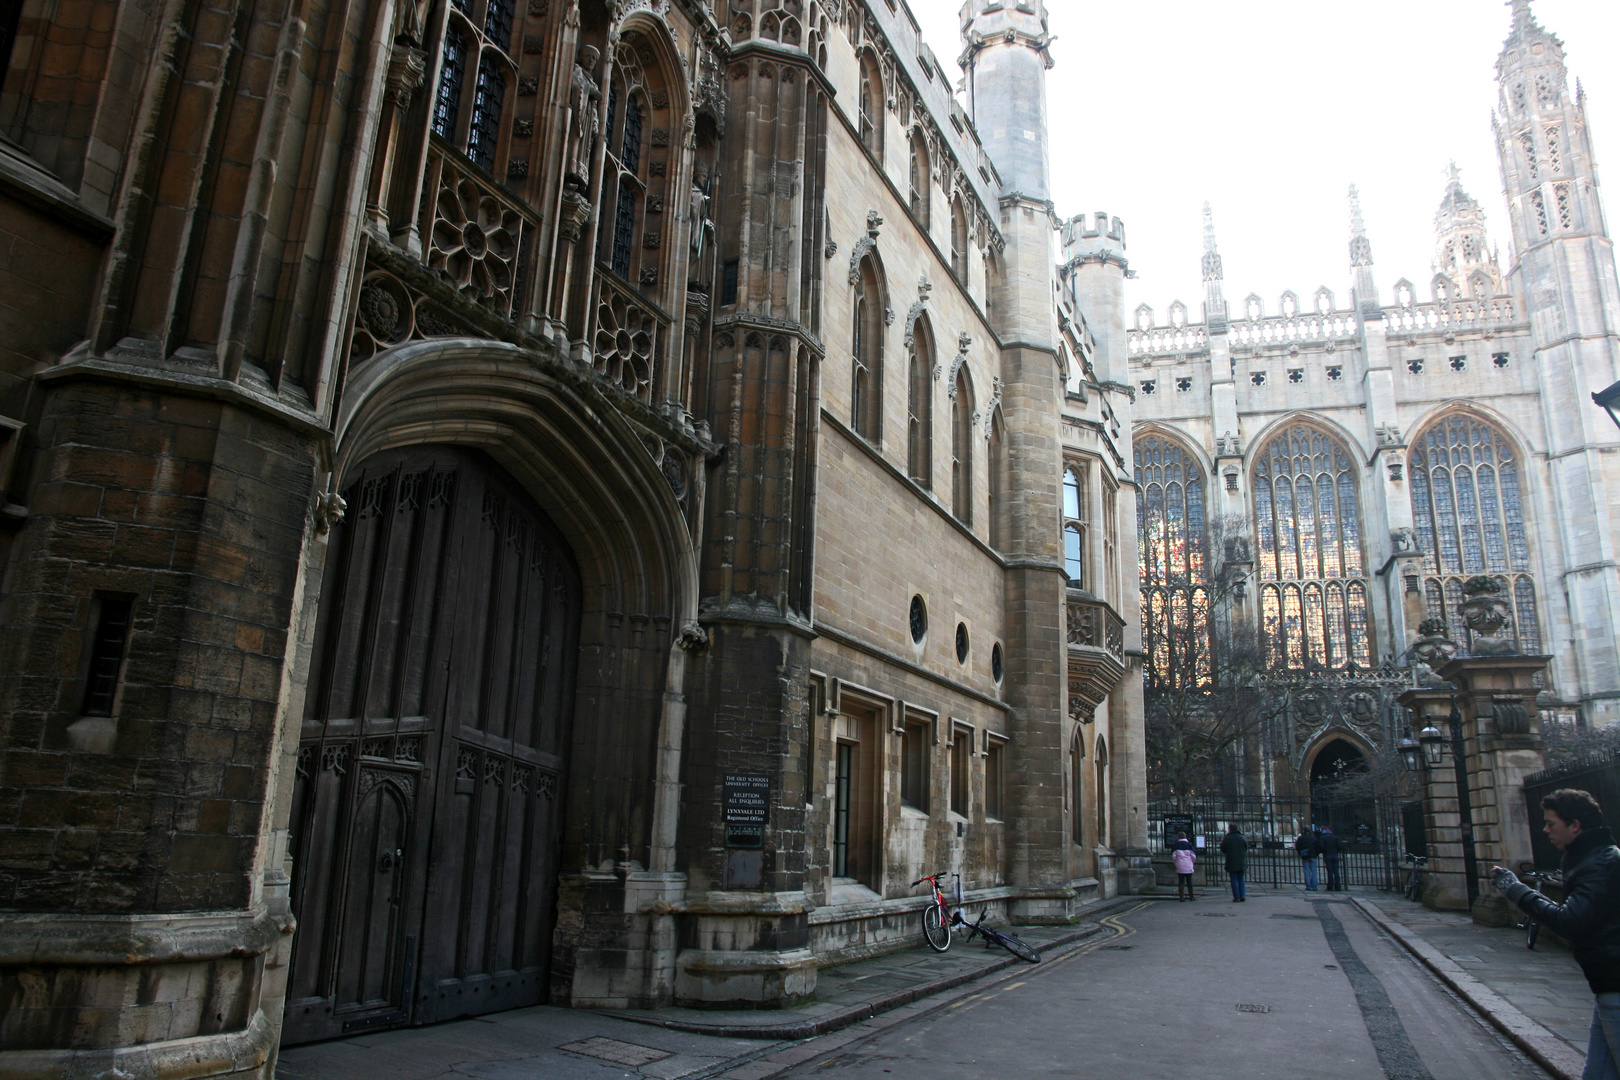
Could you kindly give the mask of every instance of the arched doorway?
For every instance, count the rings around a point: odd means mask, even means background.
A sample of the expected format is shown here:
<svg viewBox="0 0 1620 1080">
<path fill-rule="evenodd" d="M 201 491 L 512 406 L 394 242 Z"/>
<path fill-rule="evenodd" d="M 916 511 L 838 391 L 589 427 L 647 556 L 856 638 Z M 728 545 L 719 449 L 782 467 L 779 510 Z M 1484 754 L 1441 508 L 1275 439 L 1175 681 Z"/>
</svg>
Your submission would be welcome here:
<svg viewBox="0 0 1620 1080">
<path fill-rule="evenodd" d="M 499 467 L 477 451 L 435 446 L 379 453 L 350 471 L 344 490 L 348 517 L 331 532 L 311 660 L 292 811 L 293 903 L 299 924 L 291 962 L 283 1042 L 288 1044 L 359 1031 L 439 1020 L 541 1002 L 546 995 L 555 903 L 559 813 L 578 647 L 582 587 L 572 553 L 541 510 Z"/>
<path fill-rule="evenodd" d="M 1328 826 L 1348 845 L 1359 841 L 1371 843 L 1376 834 L 1376 804 L 1365 778 L 1370 764 L 1362 749 L 1345 738 L 1335 737 L 1321 746 L 1313 758 L 1310 771 L 1313 822 L 1319 826 Z"/>
</svg>

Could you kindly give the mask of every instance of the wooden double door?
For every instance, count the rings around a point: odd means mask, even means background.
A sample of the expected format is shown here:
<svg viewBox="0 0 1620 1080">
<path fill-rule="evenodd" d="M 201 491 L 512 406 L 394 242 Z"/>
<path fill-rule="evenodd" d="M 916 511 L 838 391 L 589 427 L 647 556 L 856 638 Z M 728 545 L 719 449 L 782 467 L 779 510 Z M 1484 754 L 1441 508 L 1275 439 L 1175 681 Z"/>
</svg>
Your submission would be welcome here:
<svg viewBox="0 0 1620 1080">
<path fill-rule="evenodd" d="M 476 452 L 434 446 L 383 454 L 366 461 L 345 490 L 347 518 L 332 530 L 310 671 L 292 814 L 294 938 L 283 1038 L 288 1045 L 376 1028 L 425 1023 L 541 1002 L 546 996 L 555 900 L 562 785 L 578 649 L 581 591 L 574 559 L 543 513 L 494 463 Z"/>
</svg>

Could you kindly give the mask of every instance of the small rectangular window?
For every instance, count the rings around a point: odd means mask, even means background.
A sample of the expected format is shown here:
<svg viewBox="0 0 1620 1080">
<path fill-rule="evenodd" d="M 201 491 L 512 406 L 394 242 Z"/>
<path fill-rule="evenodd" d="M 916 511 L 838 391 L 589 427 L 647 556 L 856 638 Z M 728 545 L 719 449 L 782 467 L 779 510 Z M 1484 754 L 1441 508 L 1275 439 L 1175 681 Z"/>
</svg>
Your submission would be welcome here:
<svg viewBox="0 0 1620 1080">
<path fill-rule="evenodd" d="M 904 727 L 901 768 L 901 804 L 928 813 L 928 741 L 929 727 L 924 724 L 909 723 Z"/>
<path fill-rule="evenodd" d="M 1005 818 L 1004 787 L 1004 743 L 991 738 L 988 745 L 985 761 L 985 814 L 987 818 L 1001 820 Z"/>
<path fill-rule="evenodd" d="M 725 306 L 737 304 L 738 295 L 739 263 L 738 258 L 724 261 L 722 268 L 720 305 Z"/>
<path fill-rule="evenodd" d="M 131 622 L 133 598 L 126 595 L 98 593 L 94 635 L 91 642 L 82 715 L 108 717 L 112 715 Z"/>
<path fill-rule="evenodd" d="M 954 731 L 954 738 L 951 749 L 950 808 L 953 813 L 966 817 L 970 815 L 973 728 L 957 726 Z"/>
</svg>

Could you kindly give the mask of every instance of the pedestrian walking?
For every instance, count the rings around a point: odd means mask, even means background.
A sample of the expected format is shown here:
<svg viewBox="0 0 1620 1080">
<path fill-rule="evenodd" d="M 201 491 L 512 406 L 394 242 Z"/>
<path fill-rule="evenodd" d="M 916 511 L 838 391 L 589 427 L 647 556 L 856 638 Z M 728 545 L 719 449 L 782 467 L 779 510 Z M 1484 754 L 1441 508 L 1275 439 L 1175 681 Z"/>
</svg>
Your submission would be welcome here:
<svg viewBox="0 0 1620 1080">
<path fill-rule="evenodd" d="M 1196 864 L 1196 851 L 1185 835 L 1180 835 L 1171 849 L 1171 857 L 1178 879 L 1178 901 L 1192 901 L 1197 899 L 1193 889 L 1193 876 Z"/>
<path fill-rule="evenodd" d="M 1307 825 L 1294 842 L 1295 849 L 1301 859 L 1306 891 L 1317 891 L 1319 882 L 1317 870 L 1317 860 L 1320 850 L 1319 840 L 1313 826 Z"/>
<path fill-rule="evenodd" d="M 1324 827 L 1318 836 L 1318 843 L 1326 874 L 1327 882 L 1326 887 L 1328 891 L 1340 891 L 1344 888 L 1341 871 L 1343 844 L 1330 827 Z"/>
<path fill-rule="evenodd" d="M 1604 827 L 1602 809 L 1590 793 L 1575 789 L 1559 789 L 1540 800 L 1544 815 L 1543 830 L 1550 842 L 1562 852 L 1564 903 L 1557 904 L 1525 885 L 1507 867 L 1493 867 L 1491 880 L 1504 896 L 1531 917 L 1571 943 L 1573 955 L 1583 970 L 1595 999 L 1583 1080 L 1620 1080 L 1620 851 L 1609 828 Z"/>
<path fill-rule="evenodd" d="M 1229 878 L 1234 902 L 1242 902 L 1246 901 L 1245 882 L 1247 842 L 1236 823 L 1232 823 L 1227 834 L 1221 842 L 1220 849 L 1225 858 L 1225 868 Z"/>
</svg>

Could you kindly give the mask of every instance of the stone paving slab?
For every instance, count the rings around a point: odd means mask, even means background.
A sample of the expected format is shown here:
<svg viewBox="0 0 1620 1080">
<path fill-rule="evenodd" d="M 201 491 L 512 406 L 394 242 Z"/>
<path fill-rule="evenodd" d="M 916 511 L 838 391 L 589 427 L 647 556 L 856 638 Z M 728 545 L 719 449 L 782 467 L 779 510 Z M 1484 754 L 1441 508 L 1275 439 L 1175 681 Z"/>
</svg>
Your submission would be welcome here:
<svg viewBox="0 0 1620 1080">
<path fill-rule="evenodd" d="M 1542 939 L 1535 950 L 1526 949 L 1522 930 L 1479 926 L 1465 913 L 1432 911 L 1391 893 L 1360 893 L 1352 898 L 1358 908 L 1387 932 L 1440 979 L 1559 1080 L 1578 1080 L 1583 1069 L 1592 1002 L 1590 989 L 1568 949 Z"/>
</svg>

